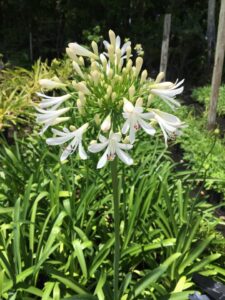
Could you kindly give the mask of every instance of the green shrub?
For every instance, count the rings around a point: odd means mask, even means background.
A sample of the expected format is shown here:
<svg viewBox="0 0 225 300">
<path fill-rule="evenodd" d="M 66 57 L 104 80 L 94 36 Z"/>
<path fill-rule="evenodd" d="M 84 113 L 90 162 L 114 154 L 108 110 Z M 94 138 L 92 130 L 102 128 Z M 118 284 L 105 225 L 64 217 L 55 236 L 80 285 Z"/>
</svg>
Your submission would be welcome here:
<svg viewBox="0 0 225 300">
<path fill-rule="evenodd" d="M 205 106 L 206 110 L 208 110 L 209 102 L 210 102 L 211 86 L 206 86 L 202 87 L 194 89 L 192 95 L 193 99 L 202 104 Z M 219 90 L 219 94 L 217 110 L 218 114 L 222 116 L 223 115 L 225 115 L 225 85 L 222 85 Z"/>
</svg>

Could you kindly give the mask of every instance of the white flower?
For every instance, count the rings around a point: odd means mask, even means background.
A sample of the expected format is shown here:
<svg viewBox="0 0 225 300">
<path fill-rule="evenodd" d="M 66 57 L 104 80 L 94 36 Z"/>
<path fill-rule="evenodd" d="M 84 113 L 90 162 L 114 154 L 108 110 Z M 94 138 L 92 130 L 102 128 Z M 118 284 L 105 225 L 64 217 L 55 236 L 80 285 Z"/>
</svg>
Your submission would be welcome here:
<svg viewBox="0 0 225 300">
<path fill-rule="evenodd" d="M 180 130 L 178 129 L 185 127 L 184 123 L 180 121 L 181 120 L 177 117 L 173 115 L 159 110 L 153 109 L 152 112 L 154 114 L 154 118 L 158 123 L 163 133 L 166 145 L 167 145 L 168 136 L 170 138 L 172 138 L 177 135 L 180 135 Z"/>
<path fill-rule="evenodd" d="M 71 108 L 64 108 L 57 110 L 55 109 L 58 107 L 54 106 L 49 110 L 39 109 L 41 108 L 36 107 L 36 109 L 39 113 L 35 116 L 37 116 L 36 121 L 40 123 L 45 125 L 41 131 L 40 134 L 42 134 L 47 130 L 49 126 L 53 126 L 58 124 L 69 119 L 69 117 L 59 117 L 63 114 L 69 110 Z"/>
<path fill-rule="evenodd" d="M 101 135 L 100 134 L 99 139 L 101 143 L 97 143 L 91 144 L 88 148 L 89 152 L 95 153 L 99 152 L 106 148 L 105 152 L 104 153 L 100 159 L 97 165 L 97 169 L 104 167 L 107 162 L 114 159 L 116 155 L 126 164 L 129 165 L 133 164 L 133 159 L 126 153 L 122 150 L 130 150 L 133 146 L 134 145 L 120 143 L 121 137 L 120 133 L 115 133 L 111 132 L 108 139 Z"/>
<path fill-rule="evenodd" d="M 125 99 L 124 100 L 124 104 L 123 109 L 124 111 L 123 116 L 126 120 L 122 128 L 122 134 L 126 134 L 130 128 L 129 136 L 130 140 L 130 142 L 133 144 L 135 140 L 135 134 L 137 130 L 141 127 L 146 133 L 150 135 L 154 135 L 155 133 L 155 129 L 149 124 L 144 120 L 151 120 L 149 119 L 153 118 L 153 114 L 151 112 L 149 113 L 143 113 L 143 107 L 142 107 L 140 102 L 138 100 L 135 105 L 135 106 L 129 101 Z"/>
<path fill-rule="evenodd" d="M 116 52 L 116 50 L 120 49 L 121 51 L 121 56 L 123 56 L 126 52 L 127 48 L 131 45 L 131 42 L 129 41 L 123 44 L 121 48 L 121 40 L 120 36 L 115 36 L 117 37 L 113 38 L 110 39 L 111 43 L 111 44 L 108 41 L 104 40 L 103 43 L 106 49 L 107 50 L 108 50 L 110 45 L 111 45 L 114 47 L 114 51 Z M 112 32 L 111 30 L 108 32 Z"/>
<path fill-rule="evenodd" d="M 57 97 L 53 97 L 40 93 L 36 93 L 38 96 L 42 98 L 42 101 L 37 105 L 41 108 L 48 108 L 52 106 L 56 106 L 54 107 L 56 108 L 61 105 L 64 101 L 68 100 L 71 96 L 72 95 L 68 94 L 61 96 Z"/>
<path fill-rule="evenodd" d="M 64 84 L 57 78 L 57 80 L 55 79 L 56 80 L 46 79 L 40 79 L 39 82 L 40 85 L 43 89 L 50 90 L 64 87 L 66 85 Z"/>
<path fill-rule="evenodd" d="M 98 56 L 92 52 L 88 50 L 84 47 L 81 46 L 77 43 L 69 43 L 68 46 L 70 50 L 68 51 L 67 52 L 67 53 L 74 53 L 75 55 L 89 57 L 89 58 L 98 59 Z M 72 54 L 70 56 L 71 58 Z"/>
<path fill-rule="evenodd" d="M 183 92 L 184 87 L 179 87 L 183 84 L 184 80 L 184 79 L 179 82 L 177 80 L 174 85 L 172 82 L 163 82 L 154 84 L 151 88 L 150 92 L 155 95 L 160 97 L 161 98 L 172 108 L 174 108 L 174 106 L 180 106 L 180 104 L 178 101 L 174 100 L 175 96 Z"/>
<path fill-rule="evenodd" d="M 72 139 L 72 140 L 67 146 L 62 153 L 61 157 L 60 158 L 61 161 L 66 160 L 69 155 L 75 152 L 78 147 L 79 157 L 84 160 L 87 159 L 87 155 L 82 145 L 82 136 L 83 134 L 86 130 L 88 126 L 88 122 L 76 130 L 72 131 L 72 132 L 65 128 L 61 131 L 54 129 L 51 131 L 57 135 L 57 137 L 49 138 L 45 142 L 49 145 L 60 145 Z"/>
</svg>

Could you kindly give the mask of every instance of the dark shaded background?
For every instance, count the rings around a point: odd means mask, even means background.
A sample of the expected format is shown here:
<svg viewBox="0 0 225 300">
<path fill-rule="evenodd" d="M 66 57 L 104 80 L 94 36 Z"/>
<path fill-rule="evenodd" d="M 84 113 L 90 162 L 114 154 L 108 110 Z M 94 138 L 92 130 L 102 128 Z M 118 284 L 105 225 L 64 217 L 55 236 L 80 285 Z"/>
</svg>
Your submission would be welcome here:
<svg viewBox="0 0 225 300">
<path fill-rule="evenodd" d="M 88 31 L 90 35 L 96 25 L 100 25 L 100 34 L 108 39 L 107 31 L 111 28 L 123 38 L 130 37 L 133 44 L 141 43 L 145 52 L 145 64 L 153 77 L 158 71 L 160 58 L 164 13 L 172 12 L 172 21 L 169 62 L 168 67 L 168 78 L 173 79 L 186 77 L 186 82 L 192 86 L 208 83 L 211 79 L 212 62 L 208 63 L 206 34 L 207 26 L 207 0 L 178 0 L 174 1 L 156 0 L 42 0 L 0 0 L 0 51 L 4 56 L 4 61 L 10 61 L 12 65 L 20 65 L 28 67 L 39 57 L 51 59 L 55 57 L 61 57 L 65 52 L 65 48 L 68 42 L 75 41 L 82 43 L 87 43 Z M 217 20 L 219 11 L 219 1 L 217 1 Z"/>
</svg>

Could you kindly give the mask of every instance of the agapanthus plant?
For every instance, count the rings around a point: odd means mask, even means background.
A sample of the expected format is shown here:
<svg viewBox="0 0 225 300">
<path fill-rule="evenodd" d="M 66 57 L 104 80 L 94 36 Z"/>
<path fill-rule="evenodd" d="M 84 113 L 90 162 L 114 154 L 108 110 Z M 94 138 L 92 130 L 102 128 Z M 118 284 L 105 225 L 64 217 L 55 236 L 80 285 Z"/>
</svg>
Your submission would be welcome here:
<svg viewBox="0 0 225 300">
<path fill-rule="evenodd" d="M 153 96 L 158 96 L 173 109 L 181 104 L 174 98 L 183 91 L 183 80 L 174 83 L 163 81 L 164 75 L 161 71 L 155 80 L 148 78 L 147 70 L 142 70 L 143 58 L 139 55 L 134 61 L 130 40 L 122 45 L 120 37 L 110 30 L 109 35 L 109 41 L 104 41 L 105 52 L 100 53 L 97 45 L 93 40 L 90 50 L 76 43 L 70 43 L 66 51 L 71 60 L 74 71 L 74 78 L 67 82 L 61 82 L 59 78 L 55 77 L 51 79 L 40 79 L 40 85 L 43 92 L 38 94 L 42 99 L 37 108 L 37 121 L 43 125 L 41 135 L 50 127 L 58 126 L 51 129 L 53 136 L 45 141 L 50 145 L 63 145 L 61 161 L 67 159 L 69 155 L 78 152 L 81 159 L 90 158 L 95 153 L 101 153 L 98 163 L 96 168 L 102 168 L 111 160 L 114 206 L 115 236 L 114 289 L 115 299 L 117 299 L 118 287 L 119 253 L 120 246 L 119 235 L 119 203 L 117 179 L 117 169 L 116 165 L 117 157 L 125 164 L 132 165 L 133 161 L 130 155 L 131 151 L 135 144 L 139 132 L 143 131 L 148 139 L 153 138 L 156 132 L 156 123 L 161 128 L 166 144 L 168 139 L 180 133 L 183 124 L 178 117 L 151 107 L 151 100 Z M 56 92 L 61 91 L 60 96 L 50 96 L 43 93 L 52 90 Z"/>
</svg>

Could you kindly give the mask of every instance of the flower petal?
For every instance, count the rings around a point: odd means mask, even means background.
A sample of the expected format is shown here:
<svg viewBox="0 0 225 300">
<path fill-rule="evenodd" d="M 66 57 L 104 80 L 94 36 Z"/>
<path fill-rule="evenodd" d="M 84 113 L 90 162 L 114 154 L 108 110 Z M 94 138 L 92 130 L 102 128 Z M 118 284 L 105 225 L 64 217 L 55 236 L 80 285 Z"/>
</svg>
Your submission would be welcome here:
<svg viewBox="0 0 225 300">
<path fill-rule="evenodd" d="M 89 145 L 88 150 L 89 151 L 93 153 L 97 153 L 103 150 L 108 145 L 108 141 L 107 141 L 103 143 L 96 143 Z"/>
<path fill-rule="evenodd" d="M 132 165 L 133 164 L 133 160 L 128 154 L 123 151 L 118 147 L 116 147 L 116 153 L 120 159 L 122 161 L 126 164 L 128 165 Z"/>
<path fill-rule="evenodd" d="M 99 169 L 103 167 L 104 167 L 107 162 L 108 148 L 106 150 L 100 159 L 97 165 L 97 169 Z"/>
<path fill-rule="evenodd" d="M 152 126 L 140 118 L 139 117 L 138 121 L 140 125 L 143 129 L 144 131 L 150 135 L 154 135 L 156 131 Z"/>
<path fill-rule="evenodd" d="M 78 147 L 79 153 L 80 158 L 84 160 L 88 159 L 87 158 L 87 155 L 83 147 L 81 142 L 80 142 Z"/>
</svg>

